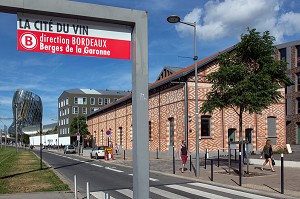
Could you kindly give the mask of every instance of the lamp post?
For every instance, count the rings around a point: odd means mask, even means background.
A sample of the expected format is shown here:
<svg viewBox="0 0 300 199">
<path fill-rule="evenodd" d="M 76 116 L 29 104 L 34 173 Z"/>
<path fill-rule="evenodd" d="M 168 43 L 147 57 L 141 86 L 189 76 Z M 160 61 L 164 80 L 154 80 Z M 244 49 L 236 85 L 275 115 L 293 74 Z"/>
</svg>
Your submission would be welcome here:
<svg viewBox="0 0 300 199">
<path fill-rule="evenodd" d="M 4 125 L 4 132 L 5 136 L 4 140 L 5 144 L 4 143 L 5 147 L 6 149 L 7 141 L 7 128 L 6 124 L 1 120 L 8 120 L 12 119 L 12 120 L 15 118 L 0 118 L 0 122 Z"/>
<path fill-rule="evenodd" d="M 15 130 L 16 138 L 15 142 L 16 140 L 15 146 L 16 144 L 16 153 L 18 153 L 18 136 L 17 123 L 17 119 L 18 115 L 17 111 L 18 105 L 17 103 L 13 104 L 15 105 Z"/>
<path fill-rule="evenodd" d="M 196 125 L 196 177 L 200 176 L 199 175 L 199 126 L 198 121 L 199 123 L 198 106 L 198 80 L 197 63 L 198 57 L 196 54 L 196 22 L 190 23 L 192 22 L 185 22 L 181 21 L 179 16 L 176 16 L 172 15 L 167 18 L 167 21 L 170 23 L 180 23 L 191 26 L 194 28 L 194 57 L 193 57 L 195 69 L 195 107 Z"/>
<path fill-rule="evenodd" d="M 77 115 L 77 137 L 79 134 L 81 138 L 81 136 L 79 130 L 79 108 L 78 106 Z M 78 136 L 77 138 L 78 151 L 78 155 L 80 155 L 80 137 L 78 141 Z"/>
<path fill-rule="evenodd" d="M 187 106 L 188 108 L 188 103 L 187 98 L 188 100 L 187 91 L 188 87 L 187 86 L 187 81 L 183 82 L 172 82 L 170 83 L 177 84 L 184 84 L 184 112 L 185 128 L 185 134 L 184 138 L 185 136 L 185 138 L 187 148 L 189 143 L 188 136 L 188 122 L 189 120 Z"/>
</svg>

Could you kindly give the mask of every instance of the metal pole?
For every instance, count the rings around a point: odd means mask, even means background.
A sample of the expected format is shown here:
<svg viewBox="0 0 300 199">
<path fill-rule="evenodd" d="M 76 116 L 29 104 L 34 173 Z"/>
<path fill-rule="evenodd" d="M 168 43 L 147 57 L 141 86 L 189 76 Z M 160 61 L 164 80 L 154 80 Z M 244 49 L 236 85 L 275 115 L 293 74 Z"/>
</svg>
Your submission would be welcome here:
<svg viewBox="0 0 300 199">
<path fill-rule="evenodd" d="M 157 158 L 155 159 L 158 159 L 158 146 L 157 149 Z"/>
<path fill-rule="evenodd" d="M 281 194 L 284 194 L 284 157 L 282 153 L 281 156 Z"/>
<path fill-rule="evenodd" d="M 174 145 L 173 147 L 173 151 L 172 149 L 173 155 L 173 174 L 175 174 L 175 158 L 174 149 Z"/>
<path fill-rule="evenodd" d="M 78 108 L 77 113 L 77 138 L 78 136 L 79 134 L 81 137 L 79 130 L 79 107 L 76 108 Z M 79 140 L 77 139 L 78 154 L 79 156 L 80 154 L 80 138 Z"/>
<path fill-rule="evenodd" d="M 74 175 L 74 187 L 75 199 L 77 199 L 77 186 L 76 175 Z"/>
<path fill-rule="evenodd" d="M 235 162 L 236 160 L 236 148 L 235 150 Z"/>
<path fill-rule="evenodd" d="M 2 149 L 2 129 L 0 129 L 0 143 Z"/>
<path fill-rule="evenodd" d="M 104 194 L 105 199 L 110 199 L 110 194 L 106 192 Z"/>
<path fill-rule="evenodd" d="M 205 162 L 204 167 L 205 165 L 204 169 L 206 169 L 206 165 L 207 157 L 207 153 L 205 153 Z"/>
<path fill-rule="evenodd" d="M 242 186 L 242 152 L 239 152 L 239 186 Z"/>
<path fill-rule="evenodd" d="M 197 54 L 196 43 L 196 23 L 195 21 L 193 26 L 194 28 L 194 53 L 195 77 L 195 105 L 196 123 L 196 177 L 200 176 L 199 175 L 199 140 L 199 123 L 198 106 L 198 77 L 197 64 L 197 60 L 198 58 L 196 54 Z"/>
<path fill-rule="evenodd" d="M 190 172 L 192 169 L 192 162 L 191 158 L 192 156 L 190 154 Z"/>
<path fill-rule="evenodd" d="M 16 148 L 16 153 L 18 153 L 18 143 L 17 145 L 18 141 L 18 137 L 17 124 L 17 118 L 18 114 L 17 111 L 18 105 L 19 104 L 15 103 L 15 127 L 16 141 L 15 139 L 16 144 L 15 142 Z"/>
<path fill-rule="evenodd" d="M 211 159 L 211 181 L 213 181 L 213 159 Z"/>
<path fill-rule="evenodd" d="M 230 142 L 228 142 L 228 173 L 230 174 L 231 160 L 231 153 Z"/>
<path fill-rule="evenodd" d="M 125 149 L 124 151 L 124 161 L 125 159 Z"/>
<path fill-rule="evenodd" d="M 40 122 L 40 168 L 42 171 L 42 122 Z"/>
<path fill-rule="evenodd" d="M 249 174 L 249 157 L 250 155 L 249 150 L 248 143 L 246 143 L 246 151 L 245 155 L 246 153 L 247 167 L 247 174 Z M 244 158 L 245 158 L 245 157 L 244 156 Z"/>
<path fill-rule="evenodd" d="M 89 187 L 89 183 L 88 181 L 86 185 L 87 193 L 87 199 L 90 199 L 90 194 Z"/>
<path fill-rule="evenodd" d="M 5 149 L 7 144 L 7 131 L 4 126 L 4 133 L 5 133 Z M 5 126 L 5 125 L 4 125 Z"/>
<path fill-rule="evenodd" d="M 187 95 L 188 86 L 187 82 L 184 82 L 184 106 L 185 112 L 184 110 L 185 114 L 184 113 L 185 117 L 185 135 L 186 147 L 189 148 L 188 130 L 188 121 L 189 123 L 188 119 L 189 121 L 188 110 L 188 93 Z"/>
<path fill-rule="evenodd" d="M 220 159 L 219 147 L 218 149 L 218 168 L 219 166 L 219 157 Z"/>
</svg>

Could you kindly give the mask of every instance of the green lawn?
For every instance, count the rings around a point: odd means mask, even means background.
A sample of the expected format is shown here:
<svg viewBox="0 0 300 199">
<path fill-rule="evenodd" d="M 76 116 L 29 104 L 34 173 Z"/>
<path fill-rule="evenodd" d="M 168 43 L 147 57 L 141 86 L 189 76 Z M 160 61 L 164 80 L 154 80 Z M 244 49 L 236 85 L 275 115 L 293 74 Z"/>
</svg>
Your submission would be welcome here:
<svg viewBox="0 0 300 199">
<path fill-rule="evenodd" d="M 23 149 L 19 149 L 17 154 L 15 148 L 7 147 L 8 148 L 0 148 L 0 194 L 11 193 L 39 192 L 44 191 L 57 191 L 70 190 L 69 186 L 63 183 L 55 173 L 49 168 L 43 164 L 43 170 L 40 169 L 40 159 L 36 155 L 29 151 Z"/>
</svg>

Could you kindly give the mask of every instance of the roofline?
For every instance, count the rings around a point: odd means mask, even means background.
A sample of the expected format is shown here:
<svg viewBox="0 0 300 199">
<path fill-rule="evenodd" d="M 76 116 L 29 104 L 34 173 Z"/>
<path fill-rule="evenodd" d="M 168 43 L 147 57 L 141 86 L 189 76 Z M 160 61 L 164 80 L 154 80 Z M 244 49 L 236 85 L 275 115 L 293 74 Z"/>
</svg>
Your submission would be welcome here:
<svg viewBox="0 0 300 199">
<path fill-rule="evenodd" d="M 150 84 L 148 87 L 148 92 L 151 90 L 156 88 L 164 84 L 171 82 L 180 77 L 185 76 L 195 71 L 194 66 L 194 64 L 193 64 L 174 73 L 169 76 Z M 236 45 L 234 45 L 220 52 L 214 54 L 197 62 L 197 68 L 201 68 L 217 59 L 219 55 L 233 51 L 236 47 Z M 131 99 L 132 95 L 133 94 L 129 94 L 129 95 L 123 97 L 114 102 L 102 107 L 98 110 L 86 116 L 86 118 L 94 117 L 103 111 L 130 99 Z"/>
</svg>

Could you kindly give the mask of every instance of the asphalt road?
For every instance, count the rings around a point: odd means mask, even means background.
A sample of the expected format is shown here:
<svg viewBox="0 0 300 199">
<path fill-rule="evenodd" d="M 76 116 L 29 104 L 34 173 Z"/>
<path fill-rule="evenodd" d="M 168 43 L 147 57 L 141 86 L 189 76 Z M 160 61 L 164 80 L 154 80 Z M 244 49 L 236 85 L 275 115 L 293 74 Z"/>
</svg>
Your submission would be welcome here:
<svg viewBox="0 0 300 199">
<path fill-rule="evenodd" d="M 132 168 L 125 167 L 119 166 L 113 166 L 102 161 L 97 160 L 93 159 L 88 159 L 80 157 L 70 154 L 59 154 L 50 152 L 46 151 L 48 152 L 43 152 L 43 161 L 46 161 L 51 167 L 62 175 L 70 184 L 74 186 L 74 175 L 76 175 L 77 183 L 77 188 L 79 192 L 86 193 L 86 185 L 89 181 L 90 192 L 115 190 L 120 189 L 133 189 L 133 183 Z M 154 173 L 150 173 L 150 178 L 149 180 L 150 186 L 159 186 L 173 184 L 181 184 L 188 183 L 196 181 L 161 175 Z M 35 151 L 38 156 L 39 156 L 39 152 Z"/>
<path fill-rule="evenodd" d="M 104 193 L 109 193 L 111 199 L 116 198 L 132 198 L 133 183 L 132 168 L 125 167 L 120 165 L 113 165 L 105 163 L 107 162 L 91 159 L 87 159 L 76 155 L 68 154 L 64 154 L 48 151 L 43 151 L 43 160 L 47 162 L 52 168 L 63 176 L 68 183 L 74 188 L 74 175 L 76 175 L 77 181 L 77 189 L 82 196 L 86 195 L 86 190 L 87 182 L 89 182 L 89 189 L 92 195 L 97 198 L 104 198 Z M 184 199 L 193 198 L 197 199 L 204 198 L 218 198 L 223 199 L 232 198 L 241 199 L 246 198 L 269 199 L 272 197 L 267 197 L 256 194 L 224 188 L 197 182 L 191 179 L 186 179 L 150 172 L 150 176 L 149 180 L 150 186 L 150 198 L 156 199 L 160 198 L 173 198 Z M 39 150 L 34 152 L 39 156 Z"/>
</svg>

